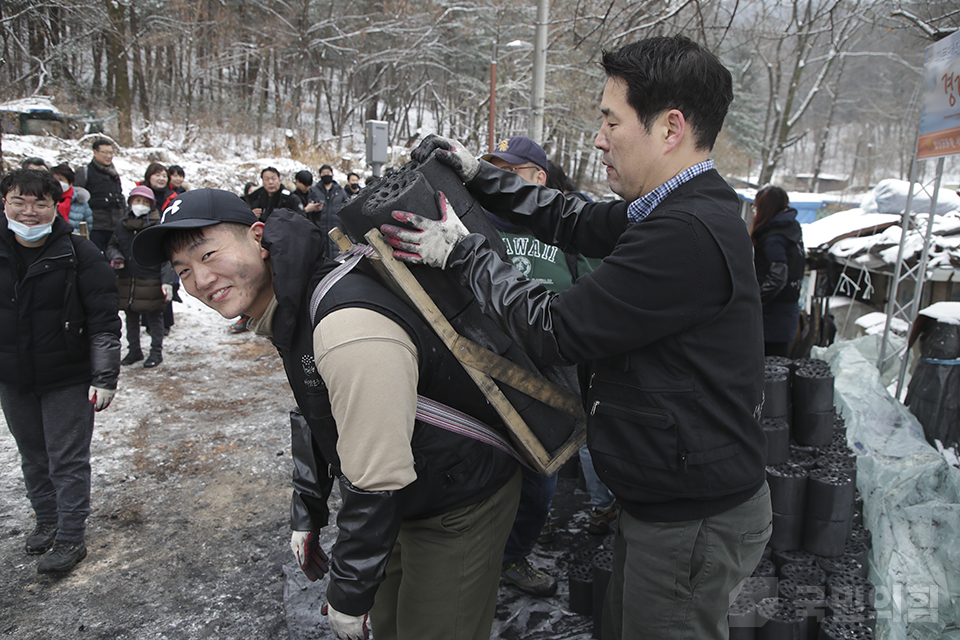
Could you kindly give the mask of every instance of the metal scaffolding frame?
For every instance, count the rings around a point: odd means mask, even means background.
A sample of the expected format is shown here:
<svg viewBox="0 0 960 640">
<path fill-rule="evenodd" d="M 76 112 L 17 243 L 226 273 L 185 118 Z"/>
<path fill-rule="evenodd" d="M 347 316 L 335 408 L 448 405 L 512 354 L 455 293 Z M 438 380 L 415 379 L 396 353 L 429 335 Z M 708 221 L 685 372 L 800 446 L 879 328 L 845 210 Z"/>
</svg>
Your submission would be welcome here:
<svg viewBox="0 0 960 640">
<path fill-rule="evenodd" d="M 885 325 L 877 365 L 879 371 L 883 372 L 887 364 L 899 358 L 900 364 L 895 397 L 900 398 L 908 362 L 908 339 L 918 315 L 929 255 L 932 233 L 936 216 L 937 201 L 943 173 L 944 157 L 938 158 L 932 189 L 929 193 L 931 201 L 920 259 L 912 266 L 905 264 L 904 255 L 907 235 L 911 225 L 915 185 L 919 186 L 921 191 L 927 191 L 927 187 L 917 180 L 920 163 L 926 162 L 915 157 L 911 164 L 910 185 L 905 209 L 901 219 L 901 235 L 894 276 L 891 280 L 888 295 Z M 907 336 L 902 345 L 895 345 L 891 343 L 892 323 L 895 318 L 904 321 L 908 327 Z M 901 289 L 905 290 L 913 283 L 913 295 L 902 304 L 898 299 Z"/>
</svg>

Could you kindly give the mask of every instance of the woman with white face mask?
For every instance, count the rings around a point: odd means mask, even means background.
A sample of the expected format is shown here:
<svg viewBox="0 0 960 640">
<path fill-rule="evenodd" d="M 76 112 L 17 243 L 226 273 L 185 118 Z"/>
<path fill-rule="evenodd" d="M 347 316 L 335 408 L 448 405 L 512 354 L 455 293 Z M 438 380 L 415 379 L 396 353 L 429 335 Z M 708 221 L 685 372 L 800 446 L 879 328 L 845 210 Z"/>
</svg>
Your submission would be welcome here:
<svg viewBox="0 0 960 640">
<path fill-rule="evenodd" d="M 86 557 L 85 524 L 90 511 L 90 447 L 95 412 L 107 407 L 115 395 L 120 366 L 120 334 L 115 277 L 101 252 L 92 242 L 71 234 L 71 226 L 58 214 L 56 204 L 63 194 L 57 179 L 47 171 L 15 170 L 0 179 L 5 214 L 0 215 L 0 337 L 0 401 L 7 426 L 17 443 L 25 487 L 34 515 L 33 530 L 24 539 L 24 553 L 42 557 L 36 567 L 39 573 L 66 573 Z"/>
<path fill-rule="evenodd" d="M 161 213 L 157 208 L 153 190 L 143 185 L 132 188 L 128 198 L 128 211 L 120 221 L 105 253 L 116 273 L 119 296 L 119 308 L 125 312 L 125 323 L 128 345 L 128 353 L 120 362 L 125 366 L 145 359 L 140 344 L 140 313 L 145 315 L 151 339 L 151 347 L 143 367 L 152 368 L 162 363 L 163 311 L 166 305 L 173 297 L 174 272 L 168 261 L 157 267 L 144 267 L 132 260 L 132 245 L 134 237 L 143 229 L 159 224 Z"/>
</svg>

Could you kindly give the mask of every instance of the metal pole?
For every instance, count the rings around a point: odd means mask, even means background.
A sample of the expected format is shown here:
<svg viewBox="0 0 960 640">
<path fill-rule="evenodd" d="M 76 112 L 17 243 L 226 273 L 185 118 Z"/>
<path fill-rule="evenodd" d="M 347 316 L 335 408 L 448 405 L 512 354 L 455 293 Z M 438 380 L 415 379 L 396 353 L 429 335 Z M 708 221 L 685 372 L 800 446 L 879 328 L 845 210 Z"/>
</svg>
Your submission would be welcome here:
<svg viewBox="0 0 960 640">
<path fill-rule="evenodd" d="M 492 153 L 494 149 L 495 141 L 496 84 L 497 68 L 497 43 L 494 41 L 492 56 L 490 66 L 490 87 L 489 108 L 488 131 L 488 153 Z"/>
<path fill-rule="evenodd" d="M 545 86 L 546 56 L 549 13 L 549 0 L 538 0 L 534 56 L 533 83 L 533 90 L 531 96 L 531 113 L 528 136 L 537 143 L 542 145 L 543 141 L 544 114 L 545 104 Z"/>
<path fill-rule="evenodd" d="M 903 256 L 912 205 L 914 189 L 920 162 L 914 155 L 911 165 L 907 201 L 901 220 L 901 226 L 902 230 L 897 260 L 890 286 L 886 308 L 886 315 L 884 332 L 882 337 L 877 365 L 878 371 L 883 372 L 891 329 L 892 321 L 896 314 L 899 281 L 903 264 Z"/>
<path fill-rule="evenodd" d="M 940 157 L 937 163 L 935 180 L 932 194 L 924 243 L 919 263 L 917 267 L 917 275 L 914 295 L 909 311 L 910 327 L 907 333 L 907 342 L 914 325 L 920 308 L 922 293 L 922 288 L 924 283 L 932 233 L 936 213 L 937 201 L 941 183 L 944 163 L 944 158 Z M 909 346 L 905 344 L 897 385 L 896 396 L 899 400 L 906 372 L 909 353 Z"/>
</svg>

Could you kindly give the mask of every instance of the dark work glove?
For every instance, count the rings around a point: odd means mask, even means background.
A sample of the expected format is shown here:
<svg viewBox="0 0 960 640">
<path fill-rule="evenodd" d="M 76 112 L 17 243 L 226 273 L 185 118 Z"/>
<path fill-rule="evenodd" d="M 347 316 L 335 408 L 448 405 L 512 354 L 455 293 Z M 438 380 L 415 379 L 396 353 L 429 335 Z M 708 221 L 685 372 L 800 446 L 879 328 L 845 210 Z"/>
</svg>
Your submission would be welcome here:
<svg viewBox="0 0 960 640">
<path fill-rule="evenodd" d="M 425 162 L 432 154 L 436 156 L 437 160 L 450 167 L 455 171 L 463 182 L 468 182 L 475 177 L 479 169 L 479 162 L 476 157 L 468 152 L 464 145 L 455 140 L 439 136 L 435 134 L 429 134 L 411 154 L 412 158 L 419 163 Z"/>
</svg>

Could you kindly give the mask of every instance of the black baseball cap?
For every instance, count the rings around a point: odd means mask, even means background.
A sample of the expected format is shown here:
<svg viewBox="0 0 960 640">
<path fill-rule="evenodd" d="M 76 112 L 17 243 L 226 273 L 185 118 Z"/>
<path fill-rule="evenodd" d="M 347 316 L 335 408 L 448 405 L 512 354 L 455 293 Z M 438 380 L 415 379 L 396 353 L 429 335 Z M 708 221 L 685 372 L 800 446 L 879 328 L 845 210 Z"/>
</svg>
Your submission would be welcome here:
<svg viewBox="0 0 960 640">
<path fill-rule="evenodd" d="M 533 163 L 546 172 L 548 168 L 548 161 L 544 149 L 536 142 L 525 136 L 516 136 L 500 141 L 494 148 L 493 152 L 483 155 L 481 159 L 488 161 L 493 158 L 498 158 L 514 165 L 521 165 L 527 163 Z"/>
<path fill-rule="evenodd" d="M 259 220 L 246 203 L 234 193 L 218 189 L 205 188 L 187 191 L 176 198 L 163 212 L 159 224 L 143 229 L 135 236 L 132 247 L 133 259 L 141 265 L 147 267 L 159 265 L 168 259 L 163 247 L 164 238 L 167 233 L 173 230 L 205 227 L 225 222 L 232 222 L 249 226 Z"/>
</svg>

